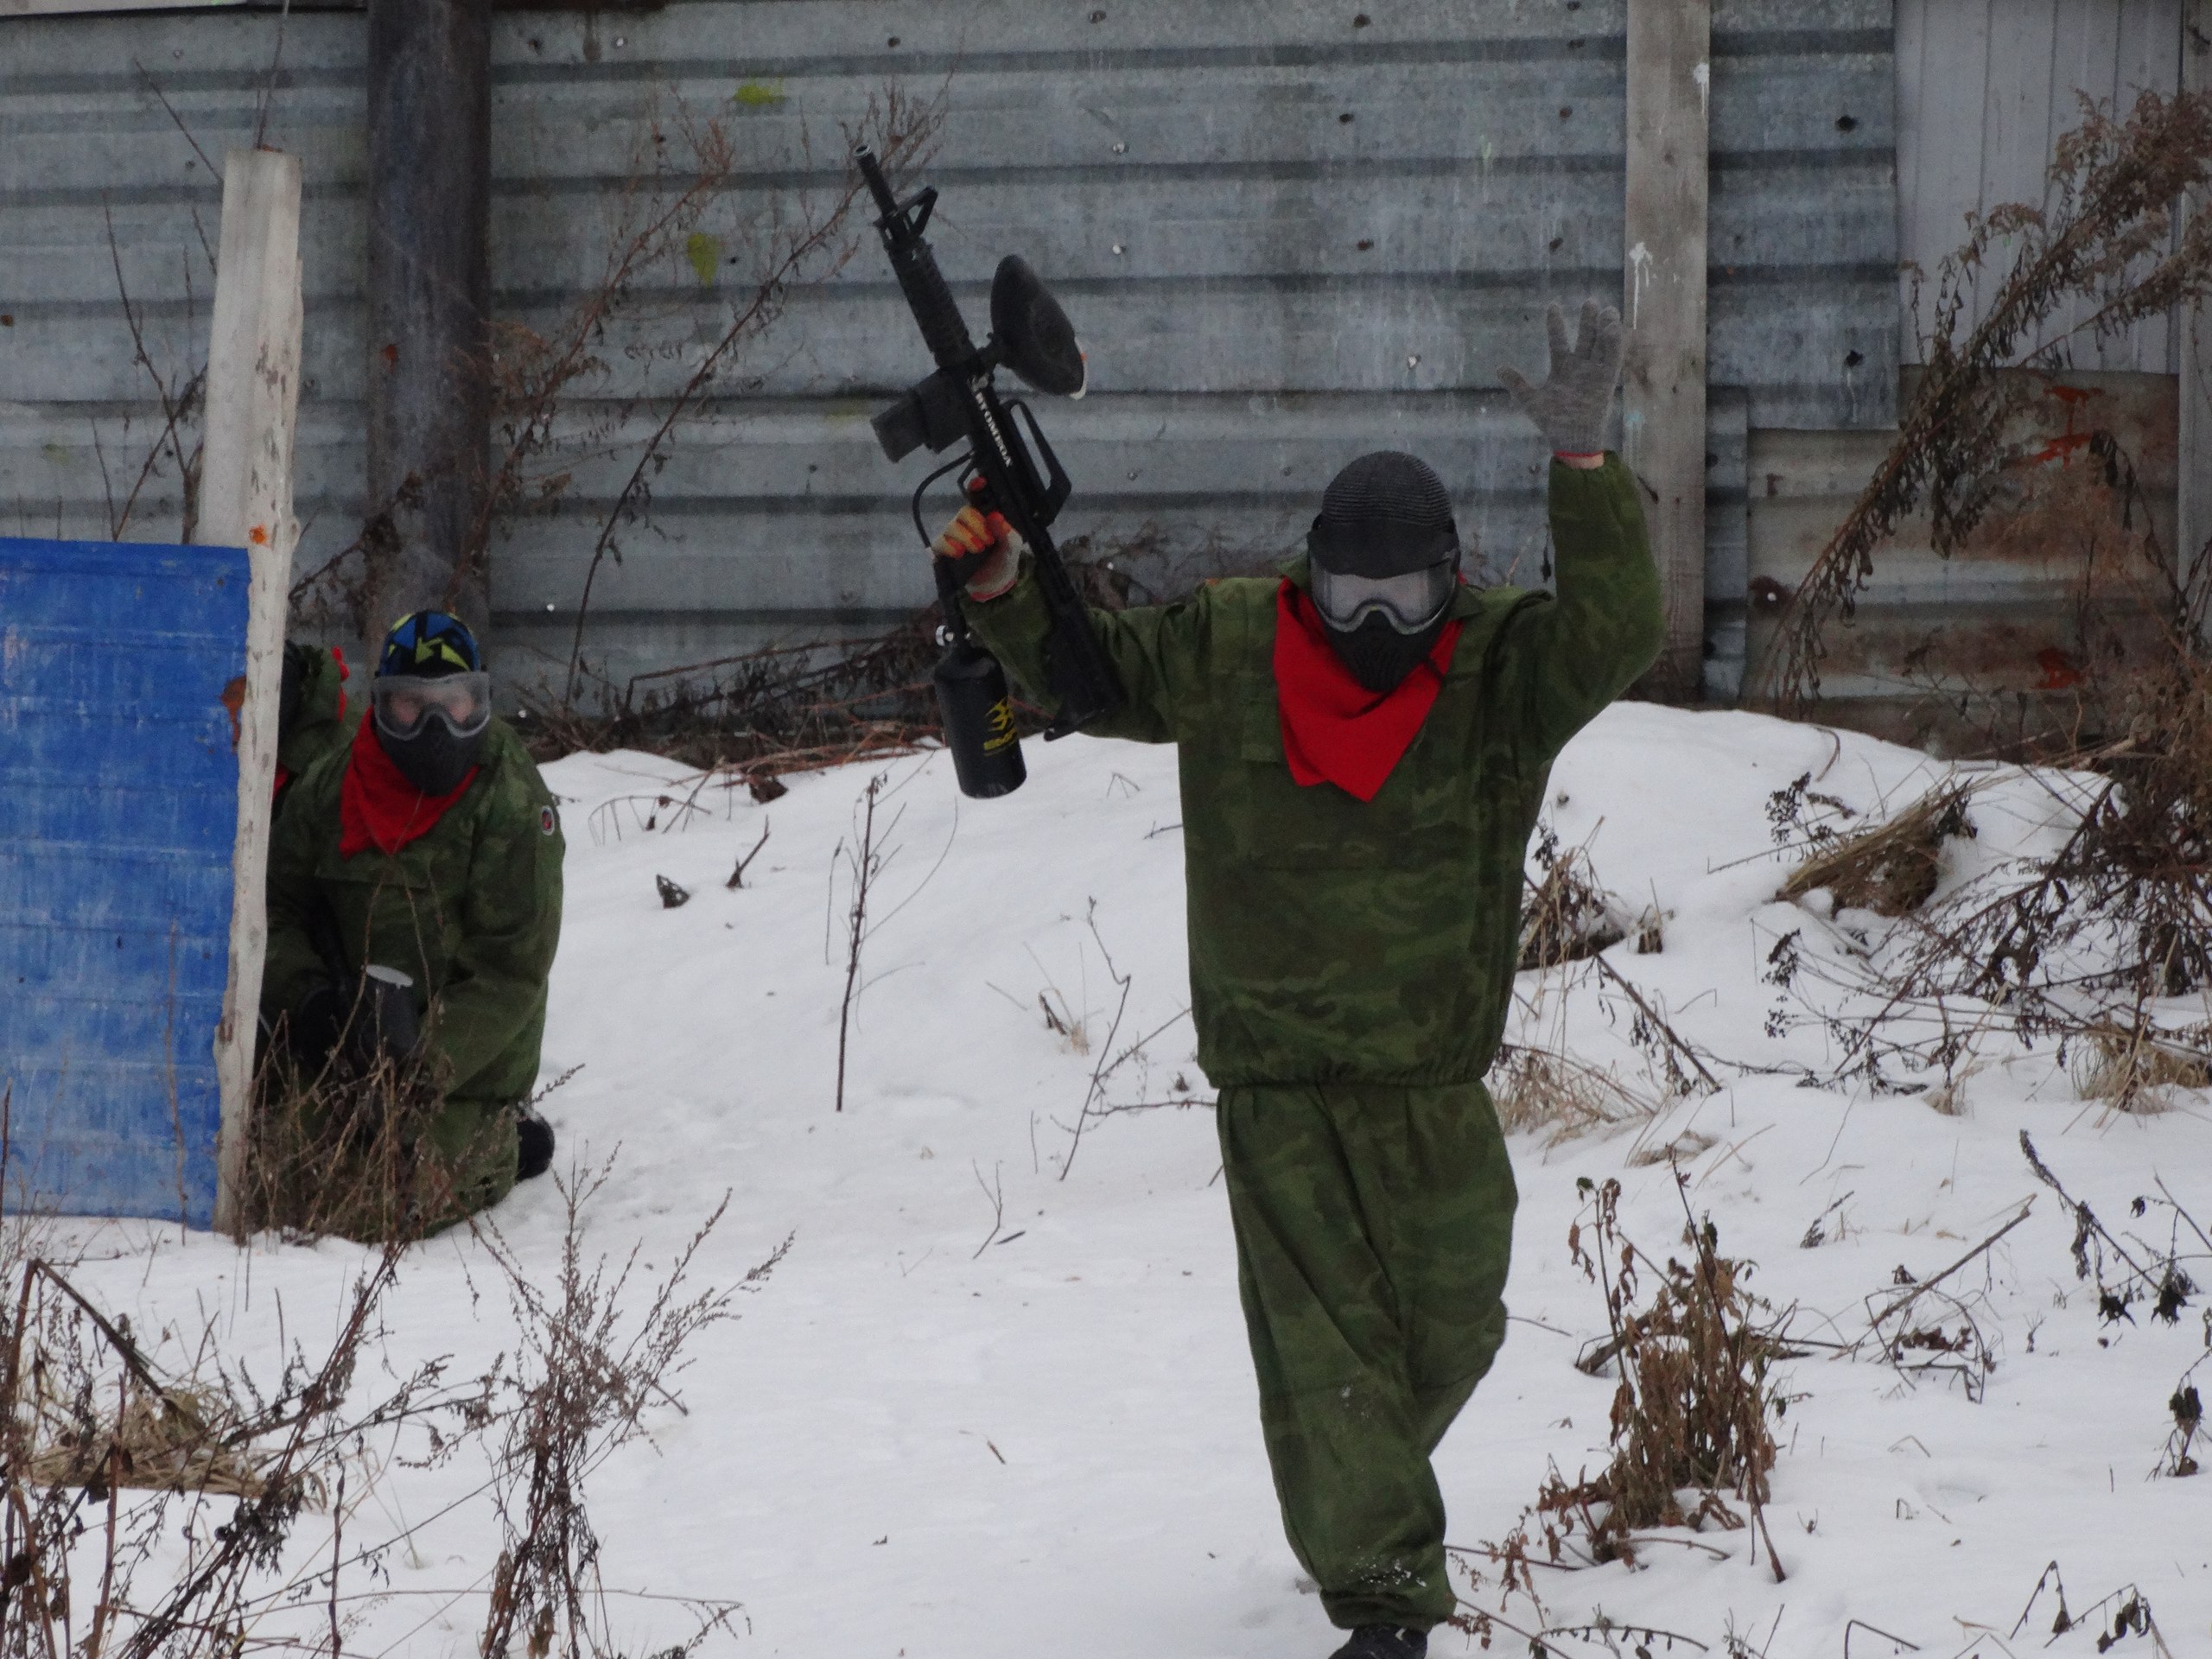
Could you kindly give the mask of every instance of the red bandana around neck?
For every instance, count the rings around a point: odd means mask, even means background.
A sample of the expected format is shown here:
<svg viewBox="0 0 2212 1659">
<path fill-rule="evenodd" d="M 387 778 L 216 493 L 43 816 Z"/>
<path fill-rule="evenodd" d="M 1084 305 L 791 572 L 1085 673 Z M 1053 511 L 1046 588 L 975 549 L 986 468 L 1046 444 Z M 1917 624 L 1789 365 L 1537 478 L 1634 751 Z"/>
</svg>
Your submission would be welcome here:
<svg viewBox="0 0 2212 1659">
<path fill-rule="evenodd" d="M 1294 779 L 1300 786 L 1332 783 L 1363 802 L 1371 801 L 1414 740 L 1438 696 L 1462 626 L 1459 619 L 1448 620 L 1424 663 L 1391 690 L 1379 696 L 1359 683 L 1329 642 L 1324 626 L 1307 596 L 1287 578 L 1279 589 L 1273 662 L 1285 755 Z"/>
<path fill-rule="evenodd" d="M 340 794 L 340 858 L 349 859 L 372 846 L 391 855 L 434 829 L 447 810 L 465 794 L 480 769 L 473 766 L 454 790 L 439 797 L 427 797 L 403 774 L 372 733 L 373 716 L 362 719 L 353 743 Z"/>
</svg>

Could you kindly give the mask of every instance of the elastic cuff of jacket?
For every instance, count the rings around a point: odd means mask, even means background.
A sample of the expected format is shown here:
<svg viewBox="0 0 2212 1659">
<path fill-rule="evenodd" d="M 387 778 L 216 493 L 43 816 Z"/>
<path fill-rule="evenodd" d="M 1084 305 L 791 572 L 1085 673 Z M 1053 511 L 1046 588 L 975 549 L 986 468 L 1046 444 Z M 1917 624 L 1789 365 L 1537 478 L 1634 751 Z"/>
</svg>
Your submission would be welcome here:
<svg viewBox="0 0 2212 1659">
<path fill-rule="evenodd" d="M 974 602 L 983 603 L 1001 598 L 1018 585 L 1024 570 L 1024 558 L 1018 553 L 1008 563 L 1009 567 L 1002 582 L 985 591 L 979 591 L 973 581 L 964 586 L 963 591 L 967 598 Z"/>
<path fill-rule="evenodd" d="M 1603 461 L 1606 452 L 1601 449 L 1590 451 L 1554 450 L 1554 459 L 1564 461 Z"/>
</svg>

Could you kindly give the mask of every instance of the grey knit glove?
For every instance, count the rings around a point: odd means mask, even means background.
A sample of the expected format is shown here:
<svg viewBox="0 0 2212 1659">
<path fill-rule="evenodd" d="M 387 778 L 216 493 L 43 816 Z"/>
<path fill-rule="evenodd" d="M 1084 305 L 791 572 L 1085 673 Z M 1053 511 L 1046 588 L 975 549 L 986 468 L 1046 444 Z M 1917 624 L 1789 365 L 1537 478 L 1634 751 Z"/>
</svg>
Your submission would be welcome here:
<svg viewBox="0 0 2212 1659">
<path fill-rule="evenodd" d="M 1501 367 L 1499 377 L 1556 454 L 1595 454 L 1602 449 L 1605 425 L 1622 362 L 1624 331 L 1618 310 L 1586 299 L 1581 308 L 1578 341 L 1570 344 L 1564 314 L 1556 302 L 1548 308 L 1547 323 L 1550 350 L 1549 376 L 1541 386 L 1534 386 L 1515 368 Z"/>
</svg>

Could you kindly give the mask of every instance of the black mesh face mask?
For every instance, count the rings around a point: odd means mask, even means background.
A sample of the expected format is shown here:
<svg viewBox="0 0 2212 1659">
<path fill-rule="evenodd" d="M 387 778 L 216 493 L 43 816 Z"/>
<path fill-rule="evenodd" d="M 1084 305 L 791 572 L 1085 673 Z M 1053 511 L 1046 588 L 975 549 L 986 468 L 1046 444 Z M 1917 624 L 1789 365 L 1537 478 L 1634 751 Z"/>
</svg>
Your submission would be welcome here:
<svg viewBox="0 0 2212 1659">
<path fill-rule="evenodd" d="M 1427 657 L 1442 632 L 1457 588 L 1461 552 L 1447 493 L 1434 472 L 1414 456 L 1385 450 L 1362 456 L 1332 479 L 1307 538 L 1313 596 L 1331 643 L 1362 686 L 1380 695 L 1394 689 Z"/>
<path fill-rule="evenodd" d="M 432 717 L 414 735 L 397 739 L 379 725 L 376 732 L 377 740 L 404 776 L 426 796 L 437 797 L 451 792 L 480 759 L 486 734 L 481 729 L 467 736 L 456 734 L 442 717 Z"/>
<path fill-rule="evenodd" d="M 440 677 L 380 676 L 372 683 L 372 715 L 377 740 L 404 777 L 426 796 L 442 796 L 453 791 L 480 758 L 490 720 L 489 675 L 479 671 Z"/>
</svg>

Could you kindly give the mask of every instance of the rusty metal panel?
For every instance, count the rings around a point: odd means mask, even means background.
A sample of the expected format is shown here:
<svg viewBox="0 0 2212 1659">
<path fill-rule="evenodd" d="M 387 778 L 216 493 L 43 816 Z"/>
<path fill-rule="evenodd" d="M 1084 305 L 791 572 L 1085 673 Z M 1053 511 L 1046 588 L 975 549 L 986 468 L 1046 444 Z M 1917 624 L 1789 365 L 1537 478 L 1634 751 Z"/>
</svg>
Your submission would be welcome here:
<svg viewBox="0 0 2212 1659">
<path fill-rule="evenodd" d="M 1820 717 L 1906 741 L 1965 751 L 1982 747 L 1993 718 L 2033 726 L 2040 704 L 2063 698 L 2080 673 L 2080 605 L 2092 542 L 2106 561 L 2120 555 L 2119 505 L 2087 452 L 2089 434 L 2107 431 L 2135 467 L 2154 536 L 2173 546 L 2178 384 L 2171 376 L 2093 371 L 2055 376 L 2018 374 L 2030 408 L 2019 433 L 2031 455 L 2009 481 L 1998 508 L 1951 558 L 1936 554 L 1924 517 L 1909 521 L 1875 550 L 1873 575 L 1851 620 L 1829 626 Z M 1790 595 L 1865 486 L 1892 441 L 1883 434 L 1753 432 L 1749 455 L 1750 658 L 1755 672 L 1767 662 Z M 1917 370 L 1905 372 L 1905 397 Z"/>
<path fill-rule="evenodd" d="M 1402 443 L 1438 465 L 1493 569 L 1542 569 L 1541 454 L 1499 391 L 1497 366 L 1537 358 L 1544 302 L 1622 293 L 1623 0 L 1524 0 L 1508 7 L 1412 0 L 1354 11 L 1311 0 L 1260 8 L 993 0 L 962 8 L 856 0 L 693 0 L 651 15 L 503 13 L 496 24 L 493 277 L 499 315 L 541 328 L 569 314 L 598 281 L 626 200 L 686 121 L 720 118 L 760 190 L 834 192 L 843 169 L 841 127 L 889 79 L 946 101 L 930 177 L 944 191 L 940 255 L 974 315 L 997 254 L 1018 246 L 1057 284 L 1092 351 L 1094 397 L 1046 416 L 1077 485 L 1065 531 L 1150 557 L 1253 563 L 1294 547 L 1328 473 L 1363 449 Z M 302 156 L 306 340 L 298 459 L 302 572 L 346 546 L 362 520 L 364 98 L 358 15 L 293 15 L 274 74 L 276 17 L 230 12 L 0 24 L 0 528 L 99 537 L 137 486 L 131 535 L 175 537 L 182 507 L 173 461 L 137 479 L 161 416 L 118 299 L 108 223 L 149 360 L 181 385 L 203 349 L 218 182 L 205 163 L 255 133 Z M 802 291 L 673 450 L 652 509 L 595 588 L 590 637 L 617 674 L 720 655 L 768 638 L 880 624 L 928 598 L 896 470 L 876 456 L 863 416 L 926 365 L 875 249 L 865 245 L 826 287 Z M 1744 425 L 1882 426 L 1892 421 L 1897 327 L 1891 0 L 1719 0 L 1713 24 L 1711 321 L 1715 455 L 1740 454 Z M 574 408 L 572 431 L 649 427 L 723 321 L 747 260 L 736 220 L 703 227 L 727 245 L 647 276 L 601 342 L 607 372 Z M 620 480 L 588 460 L 566 493 L 494 547 L 495 652 L 505 674 L 565 658 L 592 545 Z M 1713 549 L 1726 592 L 1741 591 L 1725 509 Z"/>
</svg>

